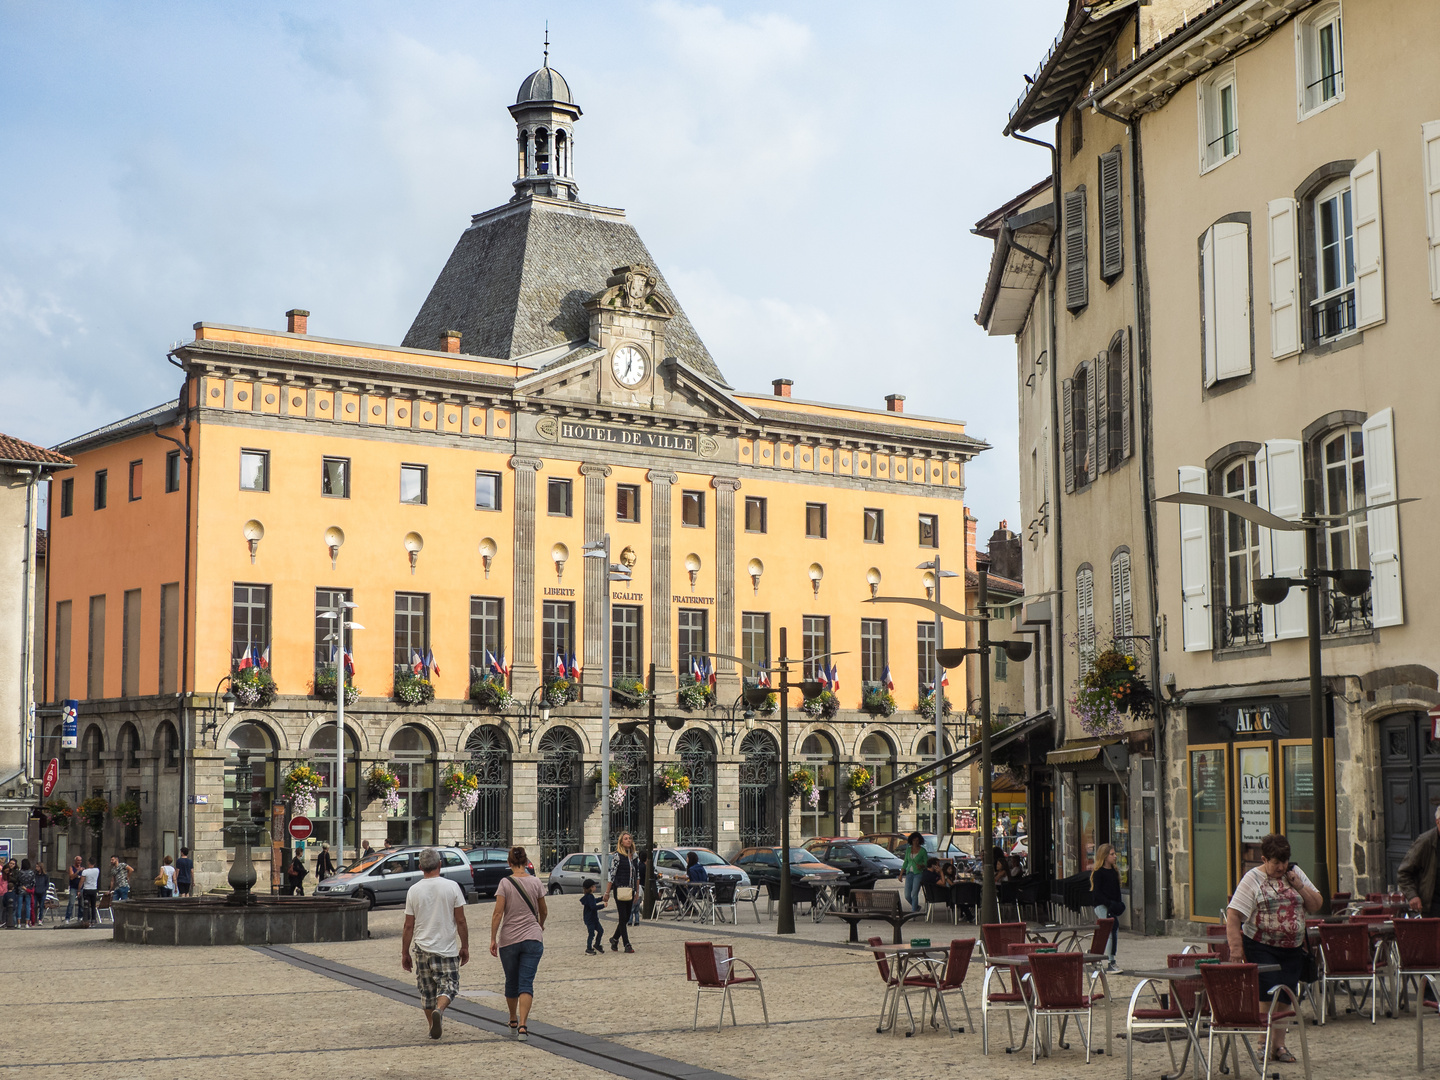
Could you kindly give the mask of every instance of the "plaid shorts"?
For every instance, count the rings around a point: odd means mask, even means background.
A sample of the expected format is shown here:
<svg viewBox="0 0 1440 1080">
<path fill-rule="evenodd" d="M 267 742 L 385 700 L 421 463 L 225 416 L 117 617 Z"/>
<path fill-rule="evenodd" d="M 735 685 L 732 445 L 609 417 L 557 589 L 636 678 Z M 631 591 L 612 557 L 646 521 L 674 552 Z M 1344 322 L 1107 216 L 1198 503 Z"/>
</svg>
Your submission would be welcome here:
<svg viewBox="0 0 1440 1080">
<path fill-rule="evenodd" d="M 423 1007 L 432 1010 L 436 1007 L 438 997 L 444 995 L 453 1001 L 458 995 L 460 961 L 458 956 L 444 956 L 427 952 L 415 946 L 413 950 L 417 985 L 422 997 Z"/>
</svg>

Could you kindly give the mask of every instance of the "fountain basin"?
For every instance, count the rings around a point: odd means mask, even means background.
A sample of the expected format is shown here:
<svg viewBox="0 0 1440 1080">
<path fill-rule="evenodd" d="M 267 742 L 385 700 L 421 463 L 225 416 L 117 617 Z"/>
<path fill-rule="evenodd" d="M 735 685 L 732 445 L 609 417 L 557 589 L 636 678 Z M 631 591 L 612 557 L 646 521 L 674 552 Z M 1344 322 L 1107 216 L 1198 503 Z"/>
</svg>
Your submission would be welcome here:
<svg viewBox="0 0 1440 1080">
<path fill-rule="evenodd" d="M 194 897 L 154 898 L 115 902 L 113 941 L 137 944 L 186 946 L 287 944 L 362 940 L 368 937 L 368 902 L 362 899 L 258 896 L 248 905 L 233 905 L 221 894 Z"/>
</svg>

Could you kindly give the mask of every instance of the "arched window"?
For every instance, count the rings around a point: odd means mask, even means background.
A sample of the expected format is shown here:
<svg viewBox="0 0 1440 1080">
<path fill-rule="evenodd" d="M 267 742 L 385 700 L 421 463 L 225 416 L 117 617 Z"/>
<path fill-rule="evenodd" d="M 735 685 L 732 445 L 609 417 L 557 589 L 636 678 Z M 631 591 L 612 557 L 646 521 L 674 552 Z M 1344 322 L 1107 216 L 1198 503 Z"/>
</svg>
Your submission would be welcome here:
<svg viewBox="0 0 1440 1080">
<path fill-rule="evenodd" d="M 690 780 L 689 801 L 676 811 L 676 841 L 680 846 L 714 848 L 717 844 L 716 813 L 716 750 L 713 740 L 703 731 L 692 729 L 681 734 L 677 744 L 681 767 Z"/>
<path fill-rule="evenodd" d="M 1127 646 L 1134 633 L 1133 599 L 1131 585 L 1131 561 L 1129 551 L 1123 550 L 1115 553 L 1112 557 L 1111 569 L 1112 585 L 1112 634 L 1115 639 L 1124 640 Z"/>
<path fill-rule="evenodd" d="M 168 721 L 160 723 L 157 733 L 155 745 L 159 753 L 162 767 L 168 769 L 179 767 L 179 751 L 178 736 L 175 726 Z"/>
<path fill-rule="evenodd" d="M 123 768 L 129 770 L 138 769 L 140 765 L 138 754 L 139 750 L 139 737 L 138 732 L 132 723 L 128 722 L 121 727 L 119 744 L 123 757 Z"/>
<path fill-rule="evenodd" d="M 1323 559 L 1330 570 L 1371 568 L 1367 514 L 1338 517 L 1367 505 L 1364 435 L 1360 426 L 1345 426 L 1324 436 L 1321 441 L 1320 462 L 1322 473 L 1323 513 L 1333 519 L 1326 529 Z M 1370 593 L 1351 599 L 1327 582 L 1322 620 L 1324 633 L 1335 633 L 1371 629 Z"/>
<path fill-rule="evenodd" d="M 822 732 L 811 732 L 802 743 L 797 768 L 809 771 L 814 781 L 815 799 L 813 803 L 807 798 L 800 798 L 801 837 L 830 836 L 838 832 L 836 821 L 836 779 L 837 751 L 834 743 L 828 735 Z"/>
<path fill-rule="evenodd" d="M 945 812 L 948 808 L 950 789 L 949 784 L 945 785 L 946 805 L 937 809 L 937 799 L 941 785 L 932 780 L 921 784 L 916 794 L 917 816 L 917 831 L 939 834 L 944 831 L 940 826 L 947 816 Z M 920 738 L 916 751 L 922 765 L 935 760 L 935 737 L 932 732 Z M 947 756 L 954 751 L 947 736 L 942 743 L 942 756 Z"/>
<path fill-rule="evenodd" d="M 562 129 L 557 129 L 555 134 L 556 152 L 556 176 L 565 177 L 570 176 L 569 143 L 567 133 Z"/>
<path fill-rule="evenodd" d="M 780 798 L 779 746 L 768 732 L 756 730 L 747 733 L 741 741 L 741 753 L 745 756 L 739 771 L 740 797 L 740 843 L 742 847 L 773 846 L 779 841 L 779 814 L 786 812 Z"/>
<path fill-rule="evenodd" d="M 420 725 L 407 725 L 399 730 L 391 741 L 390 750 L 394 757 L 390 766 L 399 781 L 399 807 L 387 818 L 387 842 L 397 846 L 435 843 L 435 750 L 429 733 Z"/>
<path fill-rule="evenodd" d="M 255 722 L 245 722 L 236 726 L 226 739 L 226 759 L 224 779 L 224 823 L 227 828 L 237 823 L 243 815 L 267 825 L 276 786 L 277 761 L 274 738 L 267 728 Z M 251 770 L 249 802 L 243 802 L 237 791 L 236 777 L 241 749 L 249 752 L 248 764 Z M 235 839 L 227 830 L 223 842 L 228 847 L 234 847 Z"/>
<path fill-rule="evenodd" d="M 613 788 L 610 812 L 610 838 L 612 845 L 623 831 L 631 833 L 638 851 L 647 849 L 649 844 L 649 806 L 654 783 L 651 776 L 651 768 L 646 737 L 637 730 L 628 734 L 620 733 L 611 738 L 611 766 L 619 775 L 619 782 L 626 790 L 619 807 L 615 806 Z"/>
<path fill-rule="evenodd" d="M 540 175 L 547 175 L 550 170 L 550 132 L 544 127 L 537 129 L 535 133 L 535 151 L 536 173 Z"/>
<path fill-rule="evenodd" d="M 479 781 L 478 800 L 467 821 L 466 840 L 469 845 L 502 848 L 511 846 L 511 750 L 508 738 L 498 725 L 488 724 L 474 730 L 466 741 L 466 750 L 470 757 L 469 768 Z"/>
<path fill-rule="evenodd" d="M 873 787 L 879 787 L 894 781 L 896 756 L 895 748 L 886 736 L 873 731 L 862 740 L 859 750 L 860 762 L 871 774 Z M 862 834 L 889 832 L 895 831 L 895 795 L 891 792 L 863 804 L 858 813 L 859 826 Z"/>
<path fill-rule="evenodd" d="M 1223 517 L 1223 537 L 1224 551 L 1222 592 L 1224 603 L 1221 620 L 1222 648 L 1262 642 L 1262 607 L 1254 600 L 1253 583 L 1261 575 L 1259 526 L 1233 514 L 1225 513 Z M 1221 470 L 1221 490 L 1224 495 L 1254 504 L 1258 502 L 1257 465 L 1254 455 L 1247 454 L 1229 461 Z"/>
<path fill-rule="evenodd" d="M 318 729 L 312 737 L 308 749 L 317 752 L 311 754 L 309 764 L 322 778 L 316 805 L 311 815 L 314 828 L 312 839 L 317 843 L 329 843 L 338 860 L 344 862 L 336 840 L 335 814 L 338 786 L 336 782 L 336 725 L 328 723 Z M 360 820 L 358 744 L 355 733 L 347 726 L 345 732 L 343 797 L 340 803 L 340 813 L 344 823 L 344 849 L 359 851 L 360 845 Z"/>
<path fill-rule="evenodd" d="M 553 868 L 567 855 L 580 850 L 581 842 L 580 790 L 582 763 L 582 748 L 578 735 L 564 726 L 555 726 L 543 733 L 539 741 L 540 760 L 537 771 L 537 834 L 540 850 L 538 869 L 543 872 Z"/>
</svg>

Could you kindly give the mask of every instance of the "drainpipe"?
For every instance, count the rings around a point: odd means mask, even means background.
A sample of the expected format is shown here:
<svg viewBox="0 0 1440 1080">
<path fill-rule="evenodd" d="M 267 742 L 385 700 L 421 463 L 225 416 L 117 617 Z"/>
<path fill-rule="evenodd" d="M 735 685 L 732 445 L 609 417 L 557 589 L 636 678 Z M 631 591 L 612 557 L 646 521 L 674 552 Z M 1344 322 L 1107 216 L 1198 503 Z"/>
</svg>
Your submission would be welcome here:
<svg viewBox="0 0 1440 1080">
<path fill-rule="evenodd" d="M 34 780 L 34 741 L 31 712 L 34 654 L 32 632 L 32 596 L 38 510 L 36 499 L 38 484 L 43 474 L 42 468 L 37 464 L 34 468 L 16 470 L 27 477 L 25 499 L 24 546 L 22 581 L 21 632 L 22 652 L 21 683 L 19 699 L 23 778 L 28 783 Z"/>
<path fill-rule="evenodd" d="M 187 810 L 190 781 L 190 729 L 186 706 L 189 668 L 191 551 L 192 545 L 193 452 L 190 445 L 189 374 L 184 365 L 176 360 L 173 351 L 167 354 L 167 360 L 185 372 L 186 380 L 182 385 L 179 403 L 184 412 L 183 432 L 184 442 L 155 431 L 157 437 L 173 443 L 180 449 L 186 465 L 185 487 L 186 493 L 182 596 L 182 634 L 179 651 L 180 667 L 177 685 L 177 723 L 179 735 L 180 767 L 179 802 L 177 822 L 177 848 L 187 846 Z"/>
</svg>

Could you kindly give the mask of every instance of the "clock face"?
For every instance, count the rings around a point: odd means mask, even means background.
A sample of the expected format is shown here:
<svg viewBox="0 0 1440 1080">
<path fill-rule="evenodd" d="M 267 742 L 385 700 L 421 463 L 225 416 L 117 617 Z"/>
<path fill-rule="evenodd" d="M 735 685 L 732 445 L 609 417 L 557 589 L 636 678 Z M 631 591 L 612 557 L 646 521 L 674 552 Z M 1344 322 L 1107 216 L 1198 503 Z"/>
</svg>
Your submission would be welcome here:
<svg viewBox="0 0 1440 1080">
<path fill-rule="evenodd" d="M 636 347 L 627 345 L 617 349 L 612 358 L 612 369 L 615 377 L 623 386 L 632 387 L 638 385 L 646 376 L 647 362 L 643 353 Z"/>
</svg>

